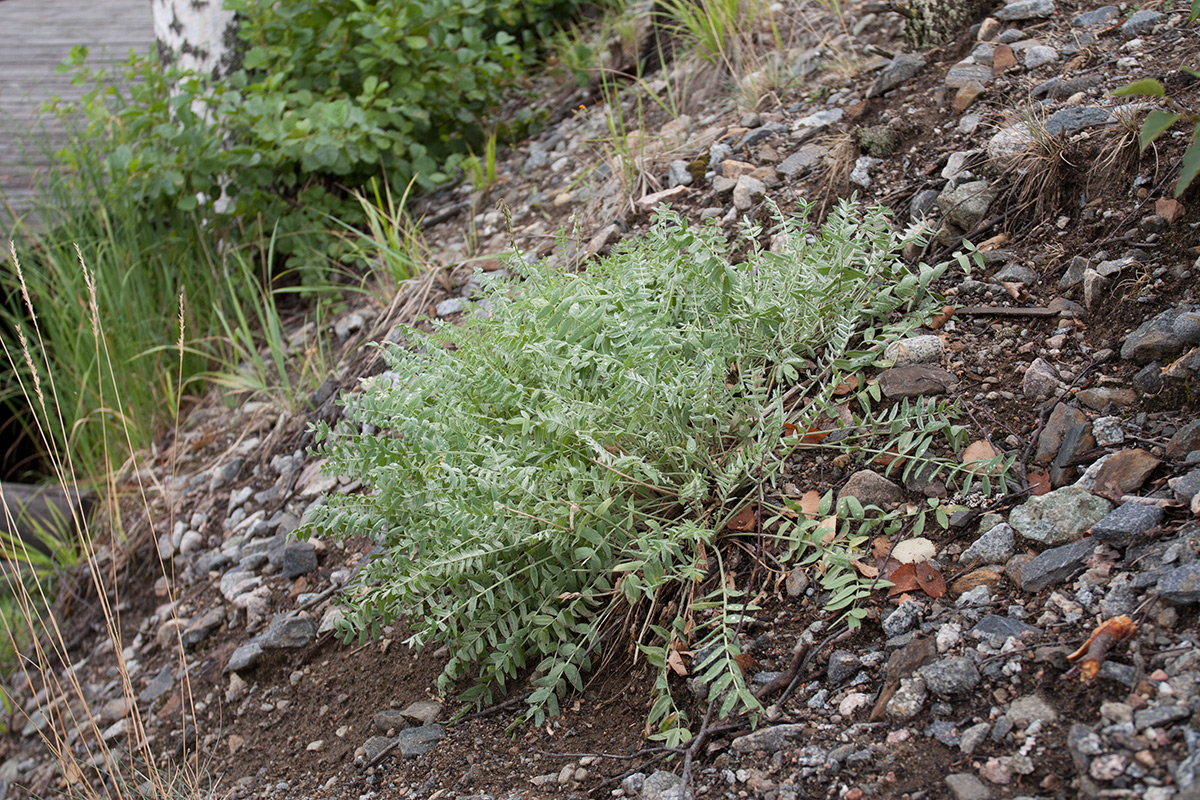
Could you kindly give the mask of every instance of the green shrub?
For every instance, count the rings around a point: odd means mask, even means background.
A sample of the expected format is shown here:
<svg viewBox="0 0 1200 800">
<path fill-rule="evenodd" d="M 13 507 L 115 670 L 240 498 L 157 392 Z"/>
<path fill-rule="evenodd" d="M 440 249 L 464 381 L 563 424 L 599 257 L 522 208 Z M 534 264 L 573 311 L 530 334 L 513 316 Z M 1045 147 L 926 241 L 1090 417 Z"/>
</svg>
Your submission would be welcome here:
<svg viewBox="0 0 1200 800">
<path fill-rule="evenodd" d="M 223 228 L 255 220 L 278 235 L 281 251 L 303 255 L 302 265 L 320 270 L 326 258 L 347 255 L 344 239 L 331 233 L 330 216 L 353 224 L 361 221 L 361 209 L 349 193 L 380 177 L 397 187 L 414 180 L 426 190 L 447 181 L 470 152 L 485 145 L 484 129 L 497 127 L 486 117 L 512 87 L 538 36 L 573 9 L 577 0 L 481 2 L 477 0 L 334 0 L 227 0 L 226 6 L 239 14 L 242 67 L 219 81 L 159 65 L 154 56 L 130 58 L 120 76 L 86 69 L 86 48 L 76 48 L 72 58 L 78 81 L 94 85 L 83 101 L 90 127 L 84 146 L 104 153 L 113 194 L 127 194 L 144 204 L 151 220 L 173 206 L 188 211 L 203 203 L 205 218 L 224 221 Z M 66 161 L 79 157 L 68 148 Z"/>
<path fill-rule="evenodd" d="M 687 718 L 672 700 L 670 670 L 682 651 L 702 653 L 691 666 L 721 701 L 721 711 L 756 706 L 736 665 L 738 615 L 750 610 L 741 591 L 722 579 L 720 534 L 748 486 L 777 474 L 786 453 L 781 436 L 787 418 L 805 425 L 830 407 L 843 375 L 875 362 L 885 344 L 910 331 L 934 305 L 927 286 L 945 267 L 908 270 L 896 256 L 904 242 L 878 210 L 863 212 L 846 203 L 815 236 L 799 218 L 780 224 L 772 253 L 752 245 L 745 264 L 733 264 L 718 229 L 686 227 L 674 214 L 663 214 L 644 239 L 578 275 L 513 264 L 525 282 L 497 284 L 462 327 L 441 325 L 430 337 L 409 328 L 405 344 L 385 348 L 391 370 L 375 378 L 347 406 L 348 423 L 315 431 L 329 472 L 362 479 L 368 494 L 330 497 L 307 529 L 336 536 L 371 536 L 386 550 L 363 569 L 342 634 L 377 637 L 383 624 L 402 617 L 413 632 L 412 643 L 443 642 L 451 654 L 439 686 L 445 691 L 466 674 L 477 678 L 465 699 L 486 703 L 526 666 L 536 671 L 530 710 L 536 719 L 557 713 L 563 692 L 582 687 L 583 673 L 633 638 L 659 673 L 652 723 L 659 738 L 676 743 L 688 737 Z M 879 390 L 862 380 L 863 429 L 843 449 L 869 459 L 891 447 L 923 465 L 950 409 L 922 404 L 893 406 L 880 421 L 869 421 Z M 782 396 L 794 386 L 803 402 L 785 410 Z M 807 556 L 813 542 L 797 540 L 784 548 Z M 808 537 L 813 526 L 799 525 L 788 536 Z M 966 435 L 956 428 L 950 442 L 961 445 Z"/>
</svg>

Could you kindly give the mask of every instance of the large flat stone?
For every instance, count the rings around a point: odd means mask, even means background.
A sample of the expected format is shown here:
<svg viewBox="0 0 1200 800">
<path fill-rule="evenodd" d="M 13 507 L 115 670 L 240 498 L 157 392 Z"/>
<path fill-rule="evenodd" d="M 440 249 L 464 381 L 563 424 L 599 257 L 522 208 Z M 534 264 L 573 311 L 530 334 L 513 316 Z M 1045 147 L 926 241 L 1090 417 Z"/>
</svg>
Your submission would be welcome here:
<svg viewBox="0 0 1200 800">
<path fill-rule="evenodd" d="M 879 375 L 879 383 L 884 395 L 890 399 L 895 399 L 943 394 L 958 384 L 955 377 L 947 371 L 939 368 L 919 365 L 911 365 L 886 370 Z"/>
<path fill-rule="evenodd" d="M 1096 542 L 1088 538 L 1069 544 L 1044 551 L 1022 567 L 1019 575 L 1021 590 L 1028 592 L 1037 592 L 1070 579 L 1083 572 L 1096 546 Z"/>
</svg>

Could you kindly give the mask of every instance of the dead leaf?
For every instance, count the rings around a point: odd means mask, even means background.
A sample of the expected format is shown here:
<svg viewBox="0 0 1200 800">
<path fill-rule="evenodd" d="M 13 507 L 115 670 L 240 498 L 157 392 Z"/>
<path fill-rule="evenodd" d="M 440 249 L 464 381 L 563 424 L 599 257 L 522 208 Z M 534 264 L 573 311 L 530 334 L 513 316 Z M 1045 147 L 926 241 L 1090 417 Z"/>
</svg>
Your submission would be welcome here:
<svg viewBox="0 0 1200 800">
<path fill-rule="evenodd" d="M 823 545 L 827 545 L 832 544 L 836 537 L 837 519 L 836 515 L 823 519 L 817 527 L 817 532 L 822 534 L 820 540 Z"/>
<path fill-rule="evenodd" d="M 752 656 L 745 653 L 741 653 L 734 657 L 734 661 L 742 672 L 744 676 L 748 676 L 754 672 L 760 670 L 762 665 Z"/>
<path fill-rule="evenodd" d="M 1020 300 L 1021 291 L 1023 284 L 1016 282 L 1001 281 L 1000 284 L 1012 298 L 1014 300 Z"/>
<path fill-rule="evenodd" d="M 916 537 L 901 542 L 892 549 L 891 556 L 901 563 L 918 563 L 927 561 L 936 555 L 936 547 L 932 541 L 923 537 Z"/>
<path fill-rule="evenodd" d="M 891 546 L 888 537 L 880 535 L 875 537 L 872 541 L 872 553 L 878 562 L 887 558 L 891 551 Z"/>
<path fill-rule="evenodd" d="M 945 305 L 940 313 L 935 315 L 927 322 L 926 327 L 931 330 L 940 330 L 955 314 L 955 307 L 950 305 Z"/>
<path fill-rule="evenodd" d="M 875 578 L 879 576 L 879 571 L 876 567 L 866 564 L 857 559 L 850 562 L 862 576 L 866 578 Z"/>
<path fill-rule="evenodd" d="M 683 657 L 678 650 L 671 649 L 667 657 L 667 664 L 678 676 L 686 676 L 688 673 Z"/>
<path fill-rule="evenodd" d="M 913 592 L 919 589 L 914 565 L 910 563 L 901 565 L 890 573 L 888 580 L 893 584 L 889 590 L 889 596 L 894 597 L 903 593 Z"/>
<path fill-rule="evenodd" d="M 807 518 L 811 519 L 815 519 L 820 507 L 821 497 L 819 493 L 814 490 L 810 490 L 802 495 L 799 502 L 800 508 Z"/>
<path fill-rule="evenodd" d="M 1027 474 L 1027 479 L 1031 496 L 1040 496 L 1049 493 L 1052 489 L 1048 473 L 1044 472 L 1031 473 Z"/>
<path fill-rule="evenodd" d="M 1067 657 L 1071 662 L 1081 659 L 1079 665 L 1081 681 L 1086 682 L 1092 679 L 1097 675 L 1110 647 L 1115 643 L 1132 637 L 1137 632 L 1137 625 L 1127 615 L 1119 615 L 1103 622 L 1095 628 L 1087 640 L 1078 650 Z"/>
<path fill-rule="evenodd" d="M 939 598 L 946 593 L 946 584 L 941 574 L 933 565 L 927 562 L 918 562 L 913 565 L 916 580 L 921 589 L 930 597 Z"/>
<path fill-rule="evenodd" d="M 834 396 L 844 396 L 858 389 L 859 383 L 857 376 L 852 375 L 834 389 Z"/>
<path fill-rule="evenodd" d="M 978 245 L 977 249 L 981 252 L 986 253 L 1001 247 L 1009 241 L 1009 235 L 1002 232 L 986 240 Z"/>
<path fill-rule="evenodd" d="M 1161 462 L 1144 450 L 1132 449 L 1119 452 L 1109 457 L 1097 472 L 1093 492 L 1116 502 L 1124 495 L 1138 490 Z"/>
<path fill-rule="evenodd" d="M 737 532 L 749 532 L 756 529 L 757 517 L 756 512 L 757 506 L 754 504 L 748 504 L 739 511 L 730 521 L 727 526 L 729 530 Z"/>
</svg>

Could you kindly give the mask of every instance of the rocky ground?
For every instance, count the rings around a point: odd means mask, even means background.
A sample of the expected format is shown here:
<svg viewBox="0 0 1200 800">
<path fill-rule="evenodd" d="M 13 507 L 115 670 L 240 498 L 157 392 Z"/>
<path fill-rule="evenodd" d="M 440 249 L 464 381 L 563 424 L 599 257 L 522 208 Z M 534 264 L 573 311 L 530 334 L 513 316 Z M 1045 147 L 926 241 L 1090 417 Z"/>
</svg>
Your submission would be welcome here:
<svg viewBox="0 0 1200 800">
<path fill-rule="evenodd" d="M 459 315 L 512 240 L 524 256 L 572 268 L 643 229 L 653 208 L 663 203 L 728 229 L 806 198 L 818 213 L 848 194 L 894 208 L 898 225 L 925 218 L 938 233 L 921 257 L 941 261 L 965 236 L 984 251 L 985 269 L 950 273 L 940 289 L 957 312 L 941 328 L 911 340 L 879 380 L 889 398 L 949 393 L 962 397 L 975 437 L 1015 457 L 1030 489 L 993 498 L 966 497 L 948 529 L 924 532 L 934 551 L 920 582 L 870 598 L 871 618 L 854 636 L 834 637 L 812 576 L 796 569 L 764 597 L 765 609 L 745 634 L 756 686 L 776 686 L 759 727 L 719 725 L 687 772 L 695 797 L 880 798 L 1142 797 L 1159 800 L 1200 798 L 1200 429 L 1194 392 L 1200 364 L 1200 201 L 1171 198 L 1176 165 L 1191 130 L 1181 129 L 1139 160 L 1135 141 L 1140 100 L 1109 95 L 1130 80 L 1156 76 L 1187 108 L 1200 108 L 1200 86 L 1178 68 L 1200 65 L 1200 38 L 1183 11 L 1018 0 L 995 11 L 956 45 L 904 54 L 901 17 L 880 3 L 851 4 L 840 21 L 821 8 L 797 10 L 785 30 L 793 46 L 740 83 L 760 101 L 748 112 L 701 75 L 673 110 L 628 101 L 619 138 L 592 90 L 562 91 L 560 120 L 500 158 L 497 182 L 483 193 L 466 185 L 423 201 L 431 250 L 443 267 L 406 286 L 388 307 L 361 300 L 330 327 L 343 355 L 338 370 L 298 411 L 255 400 L 231 409 L 215 393 L 191 409 L 178 431 L 131 477 L 123 521 L 133 548 L 102 549 L 96 562 L 115 578 L 123 651 L 146 735 L 166 765 L 197 759 L 216 796 L 247 798 L 679 797 L 682 760 L 642 749 L 650 675 L 644 664 L 610 665 L 564 713 L 541 729 L 509 729 L 522 697 L 448 725 L 457 703 L 430 694 L 444 654 L 404 648 L 404 631 L 389 627 L 378 642 L 344 645 L 332 637 L 338 592 L 373 549 L 371 541 L 298 541 L 291 534 L 322 496 L 361 488 L 320 473 L 307 425 L 339 416 L 338 400 L 383 366 L 368 341 L 384 340 L 397 322 Z M 63 619 L 72 667 L 106 741 L 118 748 L 141 732 L 122 689 L 116 653 L 85 590 Z M 66 707 L 82 719 L 82 704 L 18 682 L 10 688 L 17 707 L 0 774 L 9 796 L 61 794 L 66 785 L 37 735 L 51 724 L 38 706 Z M 785 493 L 834 489 L 885 505 L 946 493 L 944 485 L 888 481 L 858 466 L 818 460 L 796 464 Z M 663 98 L 688 77 L 684 66 L 669 66 L 645 82 Z M 793 680 L 778 681 L 800 649 L 806 655 Z M 83 723 L 67 739 L 80 748 L 93 736 Z M 134 477 L 147 489 L 149 514 L 136 497 Z"/>
</svg>

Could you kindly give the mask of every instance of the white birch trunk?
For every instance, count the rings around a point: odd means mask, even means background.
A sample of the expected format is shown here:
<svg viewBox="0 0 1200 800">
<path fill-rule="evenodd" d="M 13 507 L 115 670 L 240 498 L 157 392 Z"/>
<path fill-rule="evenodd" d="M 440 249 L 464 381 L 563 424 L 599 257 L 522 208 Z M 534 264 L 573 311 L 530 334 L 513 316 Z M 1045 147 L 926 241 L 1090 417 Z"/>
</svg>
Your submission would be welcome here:
<svg viewBox="0 0 1200 800">
<path fill-rule="evenodd" d="M 181 67 L 207 73 L 216 78 L 222 77 L 236 67 L 230 62 L 234 52 L 233 46 L 236 41 L 236 22 L 234 13 L 223 8 L 223 0 L 151 0 L 153 23 L 160 56 L 164 64 L 176 64 Z"/>
</svg>

